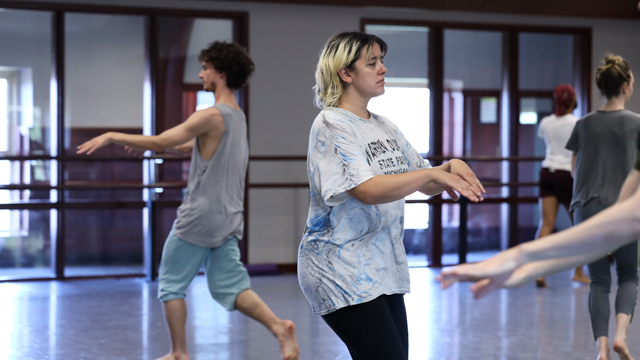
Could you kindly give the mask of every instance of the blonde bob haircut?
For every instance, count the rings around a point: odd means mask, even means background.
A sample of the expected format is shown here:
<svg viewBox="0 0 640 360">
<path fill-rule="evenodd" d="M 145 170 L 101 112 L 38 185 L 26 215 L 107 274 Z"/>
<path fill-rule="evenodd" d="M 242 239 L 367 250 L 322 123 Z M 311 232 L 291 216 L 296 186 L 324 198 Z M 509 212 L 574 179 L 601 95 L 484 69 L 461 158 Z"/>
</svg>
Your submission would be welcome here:
<svg viewBox="0 0 640 360">
<path fill-rule="evenodd" d="M 342 32 L 329 39 L 321 53 L 317 66 L 315 77 L 316 77 L 316 84 L 313 88 L 315 92 L 315 105 L 320 108 L 336 106 L 341 98 L 344 88 L 344 84 L 338 73 L 343 67 L 352 70 L 355 63 L 359 57 L 362 49 L 366 49 L 366 56 L 369 56 L 373 50 L 374 44 L 378 44 L 383 56 L 386 55 L 388 46 L 384 41 L 377 36 L 360 32 Z"/>
</svg>

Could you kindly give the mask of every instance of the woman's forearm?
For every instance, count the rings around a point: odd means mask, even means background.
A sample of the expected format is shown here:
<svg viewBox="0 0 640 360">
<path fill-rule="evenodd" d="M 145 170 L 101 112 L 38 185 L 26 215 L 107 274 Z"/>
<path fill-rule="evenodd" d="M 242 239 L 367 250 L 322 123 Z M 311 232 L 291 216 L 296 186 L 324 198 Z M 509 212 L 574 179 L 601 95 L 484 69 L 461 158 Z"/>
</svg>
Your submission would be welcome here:
<svg viewBox="0 0 640 360">
<path fill-rule="evenodd" d="M 371 205 L 392 202 L 403 198 L 419 190 L 434 180 L 435 172 L 440 170 L 430 169 L 421 169 L 402 174 L 386 175 L 376 176 L 368 180 L 349 191 L 351 195 L 360 201 L 366 204 Z"/>
<path fill-rule="evenodd" d="M 523 262 L 526 263 L 549 259 L 591 254 L 599 254 L 604 256 L 622 246 L 636 240 L 640 237 L 640 192 L 636 192 L 632 197 L 604 210 L 586 221 L 569 229 L 550 235 L 538 240 L 522 244 Z"/>
<path fill-rule="evenodd" d="M 629 198 L 637 191 L 640 184 L 640 172 L 633 168 L 627 177 L 624 182 L 617 201 L 618 203 L 623 201 Z"/>
<path fill-rule="evenodd" d="M 595 252 L 567 257 L 537 261 L 526 264 L 517 269 L 513 273 L 505 283 L 504 287 L 516 287 L 538 278 L 543 277 L 590 263 L 605 256 L 599 251 L 595 251 Z"/>
</svg>

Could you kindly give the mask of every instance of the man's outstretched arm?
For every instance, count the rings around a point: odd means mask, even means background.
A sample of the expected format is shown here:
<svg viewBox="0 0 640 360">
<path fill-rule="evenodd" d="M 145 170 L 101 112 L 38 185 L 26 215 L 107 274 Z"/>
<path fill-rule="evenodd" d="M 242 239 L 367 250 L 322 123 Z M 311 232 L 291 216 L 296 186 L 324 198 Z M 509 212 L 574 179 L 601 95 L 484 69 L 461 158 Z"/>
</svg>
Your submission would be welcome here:
<svg viewBox="0 0 640 360">
<path fill-rule="evenodd" d="M 224 124 L 221 113 L 216 108 L 208 108 L 194 113 L 184 122 L 158 135 L 149 136 L 143 135 L 128 134 L 116 132 L 108 132 L 92 139 L 78 146 L 77 151 L 78 154 L 90 154 L 102 147 L 112 143 L 120 144 L 129 148 L 140 150 L 162 151 L 166 149 L 171 149 L 188 144 L 190 140 L 200 135 L 220 128 L 224 131 Z"/>
</svg>

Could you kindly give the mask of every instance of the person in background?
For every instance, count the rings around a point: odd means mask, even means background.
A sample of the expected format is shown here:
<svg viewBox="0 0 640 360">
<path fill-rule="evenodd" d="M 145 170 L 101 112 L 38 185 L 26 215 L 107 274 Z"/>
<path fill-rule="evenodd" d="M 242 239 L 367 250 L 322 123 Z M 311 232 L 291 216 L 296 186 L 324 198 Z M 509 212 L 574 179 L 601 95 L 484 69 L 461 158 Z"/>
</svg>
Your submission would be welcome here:
<svg viewBox="0 0 640 360">
<path fill-rule="evenodd" d="M 478 299 L 495 288 L 518 286 L 534 278 L 554 273 L 571 267 L 588 263 L 591 279 L 589 304 L 594 334 L 598 344 L 598 359 L 603 360 L 611 359 L 608 342 L 609 296 L 611 283 L 610 264 L 607 255 L 611 252 L 615 260 L 618 277 L 618 289 L 616 297 L 616 337 L 613 343 L 613 348 L 623 360 L 632 360 L 626 341 L 626 334 L 635 309 L 638 281 L 638 259 L 637 246 L 640 235 L 640 165 L 637 160 L 640 143 L 640 115 L 624 109 L 633 92 L 634 77 L 627 62 L 619 56 L 608 55 L 596 74 L 596 84 L 607 100 L 603 107 L 587 115 L 577 123 L 567 146 L 574 153 L 572 160 L 576 173 L 572 205 L 575 209 L 576 226 L 534 242 L 526 243 L 507 250 L 481 263 L 462 265 L 445 271 L 437 278 L 445 289 L 456 281 L 472 281 L 476 283 L 470 288 Z"/>
<path fill-rule="evenodd" d="M 561 84 L 554 89 L 554 113 L 542 119 L 538 128 L 538 135 L 545 143 L 546 152 L 540 173 L 539 205 L 540 213 L 540 223 L 536 233 L 536 239 L 548 236 L 553 232 L 558 211 L 559 205 L 563 205 L 569 213 L 571 219 L 573 222 L 573 214 L 569 212 L 573 190 L 573 180 L 571 171 L 572 161 L 572 152 L 564 148 L 578 119 L 572 114 L 577 105 L 575 91 L 571 85 Z M 575 268 L 573 280 L 587 284 L 591 282 L 583 271 L 582 266 Z M 540 278 L 536 280 L 537 287 L 546 287 L 546 282 L 544 278 Z"/>
<path fill-rule="evenodd" d="M 245 114 L 237 103 L 235 92 L 246 84 L 255 67 L 253 61 L 242 47 L 235 43 L 214 42 L 201 51 L 199 58 L 203 66 L 199 76 L 202 80 L 204 90 L 214 92 L 215 103 L 213 107 L 197 111 L 184 122 L 158 135 L 150 136 L 108 132 L 78 146 L 77 152 L 89 154 L 110 143 L 122 144 L 130 150 L 162 150 L 191 151 L 191 164 L 186 194 L 177 212 L 177 218 L 164 245 L 159 273 L 158 297 L 164 304 L 165 315 L 171 337 L 171 351 L 160 360 L 190 360 L 186 339 L 185 328 L 187 313 L 185 300 L 186 290 L 203 264 L 211 296 L 228 311 L 237 310 L 264 325 L 279 342 L 283 360 L 297 360 L 299 352 L 295 334 L 295 326 L 292 321 L 279 319 L 251 288 L 247 271 L 241 262 L 238 242 L 243 233 L 244 189 L 249 152 Z"/>
</svg>

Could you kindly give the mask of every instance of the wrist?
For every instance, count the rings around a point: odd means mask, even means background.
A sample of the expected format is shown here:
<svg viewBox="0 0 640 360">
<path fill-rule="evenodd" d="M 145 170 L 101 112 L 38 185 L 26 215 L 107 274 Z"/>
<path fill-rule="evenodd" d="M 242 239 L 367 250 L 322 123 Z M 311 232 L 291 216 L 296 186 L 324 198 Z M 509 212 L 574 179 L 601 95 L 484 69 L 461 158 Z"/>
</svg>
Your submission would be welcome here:
<svg viewBox="0 0 640 360">
<path fill-rule="evenodd" d="M 530 261 L 527 250 L 525 248 L 526 243 L 522 245 L 516 246 L 517 247 L 511 249 L 515 252 L 514 262 L 515 260 L 516 267 L 520 267 L 529 262 Z"/>
<path fill-rule="evenodd" d="M 452 161 L 456 159 L 453 159 L 439 166 L 438 167 L 439 170 L 449 173 L 451 173 L 452 167 Z"/>
</svg>

